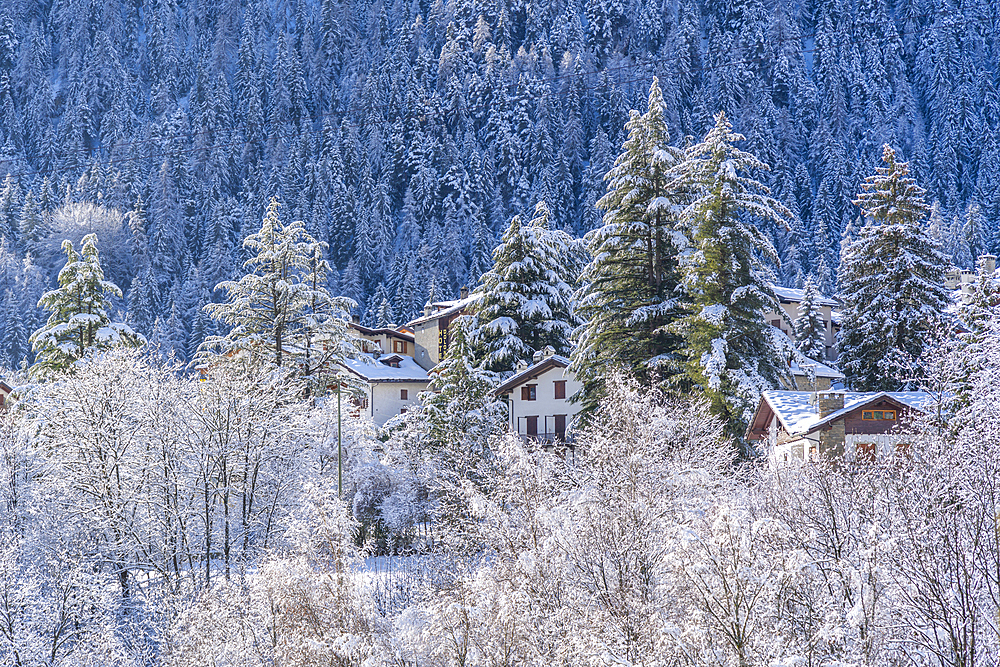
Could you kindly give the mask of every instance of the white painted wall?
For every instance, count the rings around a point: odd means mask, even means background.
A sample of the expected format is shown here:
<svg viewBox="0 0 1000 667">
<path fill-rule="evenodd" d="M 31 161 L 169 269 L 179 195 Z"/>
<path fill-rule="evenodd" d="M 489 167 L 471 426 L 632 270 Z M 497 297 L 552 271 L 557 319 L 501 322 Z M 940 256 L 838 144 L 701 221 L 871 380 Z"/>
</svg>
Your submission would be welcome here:
<svg viewBox="0 0 1000 667">
<path fill-rule="evenodd" d="M 554 415 L 567 415 L 567 427 L 571 424 L 574 418 L 580 412 L 580 405 L 568 400 L 582 388 L 582 384 L 576 380 L 574 374 L 563 368 L 556 367 L 549 369 L 536 378 L 514 388 L 508 396 L 508 404 L 510 409 L 509 420 L 509 427 L 522 435 L 526 435 L 526 416 L 538 416 L 538 434 L 554 432 Z M 536 384 L 536 401 L 522 401 L 521 396 L 521 386 Z M 566 399 L 555 399 L 555 384 L 556 380 L 566 380 Z"/>
<path fill-rule="evenodd" d="M 418 393 L 427 389 L 428 382 L 384 382 L 369 384 L 368 393 L 368 413 L 376 425 L 381 427 L 391 418 L 400 414 L 403 408 L 412 409 L 419 404 L 417 397 Z M 400 390 L 407 390 L 407 400 L 400 399 Z"/>
<path fill-rule="evenodd" d="M 824 304 L 820 309 L 821 317 L 824 323 L 824 333 L 826 348 L 826 360 L 833 361 L 837 360 L 836 339 L 832 324 L 832 307 Z M 794 340 L 794 335 L 789 326 L 779 314 L 769 310 L 765 315 L 766 322 L 772 324 L 780 319 L 780 325 L 775 325 Z M 781 309 L 790 322 L 794 322 L 798 315 L 798 303 L 781 303 Z"/>
</svg>

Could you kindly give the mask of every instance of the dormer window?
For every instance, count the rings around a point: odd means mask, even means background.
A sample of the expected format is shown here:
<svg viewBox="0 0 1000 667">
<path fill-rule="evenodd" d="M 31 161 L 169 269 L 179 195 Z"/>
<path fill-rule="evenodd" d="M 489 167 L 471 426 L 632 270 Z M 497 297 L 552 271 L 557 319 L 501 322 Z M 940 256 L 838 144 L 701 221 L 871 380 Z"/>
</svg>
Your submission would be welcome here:
<svg viewBox="0 0 1000 667">
<path fill-rule="evenodd" d="M 387 366 L 395 368 L 400 368 L 400 362 L 402 361 L 402 357 L 397 354 L 393 354 L 388 356 L 387 356 L 380 359 L 381 363 Z"/>
</svg>

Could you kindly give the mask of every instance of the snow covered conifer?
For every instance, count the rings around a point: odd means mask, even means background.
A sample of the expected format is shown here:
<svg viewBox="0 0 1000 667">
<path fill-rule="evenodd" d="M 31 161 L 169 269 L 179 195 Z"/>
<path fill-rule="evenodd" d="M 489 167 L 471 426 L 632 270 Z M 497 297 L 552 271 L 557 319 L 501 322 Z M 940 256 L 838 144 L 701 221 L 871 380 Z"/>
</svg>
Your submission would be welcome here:
<svg viewBox="0 0 1000 667">
<path fill-rule="evenodd" d="M 803 291 L 803 299 L 798 308 L 798 316 L 793 323 L 796 346 L 807 357 L 814 360 L 821 361 L 825 358 L 825 325 L 818 302 L 819 293 L 811 276 L 806 279 Z"/>
<path fill-rule="evenodd" d="M 494 267 L 481 277 L 483 296 L 478 305 L 478 317 L 483 323 L 478 334 L 483 366 L 495 372 L 511 371 L 519 360 L 529 361 L 534 353 L 550 344 L 560 354 L 569 354 L 574 320 L 570 307 L 573 277 L 568 275 L 573 239 L 563 231 L 549 229 L 549 210 L 545 202 L 538 202 L 533 219 L 526 225 L 515 215 L 494 254 Z"/>
<path fill-rule="evenodd" d="M 67 263 L 58 275 L 59 287 L 44 294 L 37 305 L 51 313 L 46 324 L 31 335 L 30 340 L 36 358 L 31 372 L 38 376 L 65 369 L 92 349 L 105 349 L 119 345 L 136 346 L 145 343 L 145 339 L 125 324 L 112 322 L 107 311 L 110 306 L 109 296 L 122 297 L 121 289 L 105 279 L 99 260 L 96 235 L 88 234 L 83 238 L 81 252 L 77 254 L 71 241 L 64 241 L 62 247 L 67 256 Z"/>
<path fill-rule="evenodd" d="M 609 365 L 623 365 L 627 371 L 642 378 L 674 370 L 679 340 L 665 328 L 680 314 L 676 289 L 679 281 L 676 256 L 687 244 L 684 236 L 675 230 L 676 215 L 686 195 L 671 185 L 675 183 L 673 171 L 683 158 L 683 152 L 669 144 L 670 137 L 664 118 L 664 101 L 656 77 L 649 92 L 647 113 L 633 111 L 626 126 L 628 137 L 612 169 L 606 174 L 607 194 L 596 203 L 604 211 L 603 226 L 587 234 L 586 239 L 592 258 L 581 279 L 584 284 L 576 295 L 576 312 L 585 323 L 578 330 L 579 342 L 573 358 L 573 367 L 583 384 L 584 404 L 593 408 L 603 394 Z"/>
<path fill-rule="evenodd" d="M 233 328 L 227 336 L 208 336 L 199 354 L 204 355 L 213 352 L 248 351 L 280 367 L 287 364 L 296 365 L 303 375 L 309 376 L 348 356 L 355 356 L 359 351 L 348 329 L 347 313 L 357 305 L 349 299 L 330 296 L 325 287 L 331 268 L 323 257 L 322 245 L 309 235 L 300 220 L 283 225 L 278 214 L 279 202 L 272 197 L 259 230 L 246 237 L 242 246 L 253 254 L 243 265 L 248 272 L 237 281 L 225 281 L 216 286 L 216 290 L 225 290 L 228 299 L 222 303 L 205 303 L 204 308 L 213 319 L 222 321 Z"/>
<path fill-rule="evenodd" d="M 752 154 L 740 150 L 733 145 L 745 137 L 734 132 L 728 118 L 721 111 L 704 141 L 688 149 L 685 162 L 679 167 L 680 179 L 695 192 L 695 198 L 681 214 L 681 224 L 690 232 L 694 248 L 682 260 L 683 286 L 688 296 L 685 316 L 672 327 L 686 340 L 686 380 L 706 393 L 714 413 L 727 421 L 730 433 L 739 438 L 758 403 L 761 391 L 777 387 L 789 369 L 763 316 L 764 311 L 780 311 L 763 259 L 778 264 L 777 252 L 760 230 L 748 222 L 750 218 L 766 219 L 787 227 L 792 215 L 787 208 L 769 196 L 769 190 L 747 173 L 768 168 Z"/>
<path fill-rule="evenodd" d="M 839 335 L 840 363 L 851 387 L 860 391 L 894 390 L 904 386 L 906 374 L 921 355 L 932 331 L 941 321 L 949 299 L 942 280 L 950 262 L 922 225 L 930 210 L 924 199 L 924 192 L 909 174 L 908 163 L 897 161 L 893 150 L 886 144 L 883 149 L 884 166 L 866 179 L 855 202 L 862 210 L 868 220 L 857 237 L 845 250 L 840 272 L 841 292 L 844 300 L 842 328 Z"/>
</svg>

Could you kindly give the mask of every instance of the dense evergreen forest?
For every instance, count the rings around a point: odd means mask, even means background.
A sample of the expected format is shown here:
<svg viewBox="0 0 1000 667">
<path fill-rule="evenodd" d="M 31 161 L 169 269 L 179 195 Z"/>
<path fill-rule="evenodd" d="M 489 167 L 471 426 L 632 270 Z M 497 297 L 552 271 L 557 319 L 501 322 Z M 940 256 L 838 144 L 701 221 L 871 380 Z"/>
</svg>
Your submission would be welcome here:
<svg viewBox="0 0 1000 667">
<path fill-rule="evenodd" d="M 703 138 L 717 110 L 725 110 L 750 151 L 771 167 L 759 176 L 794 214 L 793 226 L 764 228 L 782 260 L 774 278 L 795 287 L 811 275 L 822 291 L 835 292 L 842 237 L 856 228 L 860 210 L 851 203 L 862 181 L 880 162 L 883 142 L 894 146 L 935 204 L 929 222 L 957 266 L 971 267 L 977 253 L 1000 250 L 1000 98 L 997 93 L 1000 17 L 986 0 L 941 1 L 625 0 L 412 1 L 364 0 L 6 0 L 0 10 L 0 179 L 0 303 L 0 354 L 10 367 L 31 356 L 28 336 L 45 321 L 37 302 L 63 264 L 60 241 L 97 233 L 107 278 L 123 289 L 115 305 L 138 332 L 187 359 L 218 326 L 201 307 L 224 298 L 213 287 L 239 273 L 246 255 L 240 241 L 257 228 L 271 196 L 279 198 L 283 220 L 302 219 L 311 235 L 328 243 L 332 292 L 354 298 L 366 324 L 404 323 L 429 297 L 452 298 L 492 266 L 491 252 L 514 214 L 530 214 L 539 200 L 547 202 L 552 225 L 578 237 L 601 223 L 595 203 L 605 192 L 604 180 L 622 146 L 629 109 L 645 110 L 651 77 L 659 76 L 667 125 L 677 146 Z"/>
</svg>

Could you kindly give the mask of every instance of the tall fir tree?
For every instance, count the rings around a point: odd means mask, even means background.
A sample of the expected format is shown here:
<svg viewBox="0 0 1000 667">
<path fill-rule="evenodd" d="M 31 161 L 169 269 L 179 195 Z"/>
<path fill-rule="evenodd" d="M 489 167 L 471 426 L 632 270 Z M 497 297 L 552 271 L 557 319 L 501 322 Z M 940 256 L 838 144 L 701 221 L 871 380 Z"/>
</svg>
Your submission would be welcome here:
<svg viewBox="0 0 1000 667">
<path fill-rule="evenodd" d="M 715 118 L 715 124 L 702 143 L 692 146 L 679 170 L 681 178 L 696 195 L 681 215 L 681 225 L 690 232 L 694 249 L 682 261 L 683 286 L 688 298 L 684 316 L 671 327 L 685 339 L 685 377 L 679 381 L 699 388 L 710 400 L 713 412 L 725 420 L 730 434 L 740 439 L 763 391 L 776 388 L 788 377 L 788 366 L 763 316 L 765 311 L 780 312 L 779 303 L 769 280 L 770 273 L 764 261 L 779 263 L 771 242 L 750 221 L 756 219 L 788 227 L 793 214 L 770 196 L 768 189 L 749 174 L 766 170 L 767 166 L 751 154 L 736 148 L 735 143 L 745 139 L 734 131 L 726 115 L 721 111 Z"/>
<path fill-rule="evenodd" d="M 307 233 L 301 220 L 283 224 L 278 213 L 280 203 L 272 197 L 259 230 L 244 239 L 243 246 L 253 254 L 244 264 L 245 273 L 239 280 L 220 283 L 215 289 L 226 291 L 226 300 L 222 303 L 205 303 L 202 308 L 213 318 L 233 328 L 226 336 L 207 336 L 199 354 L 206 356 L 219 352 L 224 354 L 246 352 L 278 367 L 289 365 L 305 376 L 315 375 L 319 370 L 360 353 L 348 329 L 348 312 L 357 305 L 349 299 L 331 297 L 326 290 L 327 275 L 331 270 L 322 253 L 323 246 Z"/>
<path fill-rule="evenodd" d="M 679 280 L 677 257 L 687 244 L 685 237 L 676 230 L 676 214 L 687 195 L 675 186 L 675 171 L 684 153 L 672 146 L 663 114 L 663 97 L 655 77 L 649 92 L 647 113 L 633 111 L 626 126 L 628 136 L 613 168 L 606 174 L 607 192 L 596 204 L 604 213 L 603 226 L 587 234 L 586 239 L 592 260 L 583 271 L 582 285 L 575 297 L 577 314 L 585 323 L 577 330 L 578 346 L 574 352 L 572 367 L 583 384 L 582 401 L 589 411 L 604 394 L 604 382 L 609 366 L 624 366 L 626 370 L 646 380 L 676 371 L 679 339 L 667 329 L 681 312 L 678 288 Z"/>
<path fill-rule="evenodd" d="M 520 360 L 529 361 L 535 352 L 551 345 L 558 354 L 570 354 L 570 337 L 575 326 L 571 306 L 573 276 L 569 275 L 572 238 L 563 231 L 549 229 L 550 212 L 545 202 L 538 202 L 532 221 L 524 225 L 516 215 L 494 251 L 494 267 L 481 277 L 481 298 L 477 305 L 477 314 L 481 324 L 478 336 L 479 355 L 485 368 L 497 372 L 511 372 Z"/>
<path fill-rule="evenodd" d="M 942 320 L 949 301 L 943 282 L 948 260 L 923 226 L 931 209 L 924 200 L 925 193 L 909 174 L 908 163 L 898 161 L 892 148 L 883 146 L 883 166 L 865 180 L 856 201 L 867 221 L 855 240 L 846 248 L 840 269 L 841 294 L 843 299 L 842 326 L 839 334 L 840 364 L 852 389 L 863 391 L 890 391 L 906 387 L 919 372 L 916 366 L 933 331 Z"/>
</svg>

